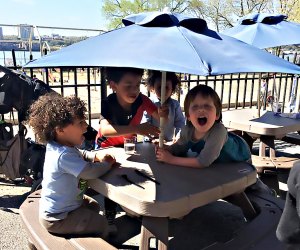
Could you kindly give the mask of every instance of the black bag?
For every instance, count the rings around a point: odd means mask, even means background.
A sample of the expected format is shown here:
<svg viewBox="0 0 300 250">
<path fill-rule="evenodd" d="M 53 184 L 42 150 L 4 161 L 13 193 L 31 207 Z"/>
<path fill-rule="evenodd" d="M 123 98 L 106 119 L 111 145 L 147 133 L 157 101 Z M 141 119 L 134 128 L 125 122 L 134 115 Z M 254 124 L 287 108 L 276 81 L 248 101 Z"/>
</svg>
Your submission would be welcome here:
<svg viewBox="0 0 300 250">
<path fill-rule="evenodd" d="M 35 180 L 42 178 L 44 161 L 45 159 L 46 148 L 44 145 L 38 144 L 33 141 L 29 138 L 27 141 L 28 148 L 22 153 L 21 158 L 21 164 L 20 168 L 24 169 L 28 170 L 27 171 L 26 175 L 32 179 Z"/>
<path fill-rule="evenodd" d="M 5 114 L 11 112 L 12 110 L 11 98 L 4 92 L 1 92 L 0 90 L 0 114 Z"/>
<path fill-rule="evenodd" d="M 14 137 L 13 132 L 13 127 L 11 123 L 4 122 L 0 124 L 0 172 L 4 174 L 7 178 L 11 179 L 15 179 L 20 177 L 25 174 L 20 165 L 21 158 L 21 154 L 27 147 L 25 138 L 25 134 L 21 133 L 17 133 Z"/>
</svg>

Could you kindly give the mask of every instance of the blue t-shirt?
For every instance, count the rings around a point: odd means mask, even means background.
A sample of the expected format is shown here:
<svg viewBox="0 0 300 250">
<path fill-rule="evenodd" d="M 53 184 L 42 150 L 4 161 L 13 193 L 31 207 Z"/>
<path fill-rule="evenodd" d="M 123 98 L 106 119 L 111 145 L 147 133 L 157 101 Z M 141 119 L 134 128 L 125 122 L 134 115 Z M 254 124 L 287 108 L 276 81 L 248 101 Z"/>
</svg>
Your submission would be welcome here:
<svg viewBox="0 0 300 250">
<path fill-rule="evenodd" d="M 46 214 L 57 214 L 66 213 L 57 217 L 62 220 L 66 216 L 67 212 L 73 211 L 81 205 L 83 200 L 83 192 L 80 188 L 79 177 L 80 174 L 89 162 L 85 161 L 80 151 L 74 147 L 63 146 L 55 142 L 47 143 L 42 185 L 43 187 L 41 194 L 40 207 L 40 214 L 44 219 Z M 99 163 L 91 163 L 94 164 L 101 164 Z"/>
</svg>

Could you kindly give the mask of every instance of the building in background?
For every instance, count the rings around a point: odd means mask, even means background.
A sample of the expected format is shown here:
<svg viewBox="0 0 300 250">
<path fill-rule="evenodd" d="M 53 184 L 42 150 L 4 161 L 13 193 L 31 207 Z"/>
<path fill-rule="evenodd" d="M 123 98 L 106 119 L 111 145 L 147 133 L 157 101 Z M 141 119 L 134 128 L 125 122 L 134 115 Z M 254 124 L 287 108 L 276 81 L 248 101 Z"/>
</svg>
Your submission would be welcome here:
<svg viewBox="0 0 300 250">
<path fill-rule="evenodd" d="M 30 36 L 32 36 L 34 35 L 32 34 L 31 33 L 32 26 L 25 24 L 20 24 L 19 27 L 19 38 L 22 40 L 29 40 Z M 30 37 L 32 38 L 34 37 Z"/>
<path fill-rule="evenodd" d="M 1 26 L 0 29 L 0 40 L 3 40 L 4 36 L 3 38 L 3 30 Z"/>
</svg>

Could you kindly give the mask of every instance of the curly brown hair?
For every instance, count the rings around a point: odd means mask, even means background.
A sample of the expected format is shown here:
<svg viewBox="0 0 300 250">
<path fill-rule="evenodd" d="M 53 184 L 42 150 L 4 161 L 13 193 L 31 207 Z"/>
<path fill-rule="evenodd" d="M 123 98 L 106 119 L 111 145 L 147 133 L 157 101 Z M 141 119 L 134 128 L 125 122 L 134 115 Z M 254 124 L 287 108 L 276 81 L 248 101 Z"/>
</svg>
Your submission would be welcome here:
<svg viewBox="0 0 300 250">
<path fill-rule="evenodd" d="M 73 123 L 77 119 L 86 119 L 85 114 L 86 110 L 85 102 L 74 96 L 67 97 L 63 97 L 55 93 L 51 93 L 42 96 L 30 106 L 29 113 L 29 117 L 27 123 L 32 127 L 37 139 L 41 143 L 46 143 L 55 140 L 56 135 L 55 130 L 57 128 L 63 128 Z"/>
</svg>

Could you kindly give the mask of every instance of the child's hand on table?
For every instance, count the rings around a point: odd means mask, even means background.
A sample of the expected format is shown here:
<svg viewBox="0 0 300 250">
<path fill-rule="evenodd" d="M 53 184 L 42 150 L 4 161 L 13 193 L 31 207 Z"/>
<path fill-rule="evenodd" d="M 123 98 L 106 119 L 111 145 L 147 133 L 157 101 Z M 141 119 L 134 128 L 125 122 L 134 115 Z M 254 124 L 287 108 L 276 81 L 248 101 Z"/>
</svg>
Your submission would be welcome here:
<svg viewBox="0 0 300 250">
<path fill-rule="evenodd" d="M 138 134 L 150 137 L 150 138 L 153 137 L 157 137 L 159 135 L 160 131 L 161 130 L 157 127 L 149 123 L 144 123 L 140 124 L 136 126 L 137 134 Z"/>
<path fill-rule="evenodd" d="M 162 148 L 156 147 L 156 157 L 158 161 L 165 162 L 170 162 L 173 156 L 169 151 L 164 148 Z"/>
<path fill-rule="evenodd" d="M 116 162 L 116 161 L 115 157 L 109 154 L 107 154 L 103 157 L 103 161 L 107 162 L 111 165 L 115 164 Z"/>
<path fill-rule="evenodd" d="M 107 162 L 111 165 L 113 165 L 116 161 L 115 157 L 109 154 L 107 154 L 100 151 L 102 150 L 99 150 L 95 155 L 94 161 L 97 162 Z"/>
</svg>

